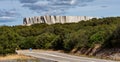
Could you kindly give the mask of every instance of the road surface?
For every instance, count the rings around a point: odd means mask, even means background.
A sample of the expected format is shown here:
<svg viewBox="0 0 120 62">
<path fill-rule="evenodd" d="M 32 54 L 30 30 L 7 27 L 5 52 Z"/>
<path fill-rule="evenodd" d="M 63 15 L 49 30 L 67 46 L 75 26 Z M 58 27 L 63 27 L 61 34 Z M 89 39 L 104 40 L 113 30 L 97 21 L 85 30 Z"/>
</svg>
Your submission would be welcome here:
<svg viewBox="0 0 120 62">
<path fill-rule="evenodd" d="M 119 62 L 117 61 L 105 60 L 101 59 L 91 58 L 82 57 L 70 55 L 62 53 L 51 51 L 30 51 L 22 50 L 18 50 L 20 51 L 15 51 L 19 54 L 23 54 L 23 55 L 35 57 L 43 60 L 46 62 Z"/>
</svg>

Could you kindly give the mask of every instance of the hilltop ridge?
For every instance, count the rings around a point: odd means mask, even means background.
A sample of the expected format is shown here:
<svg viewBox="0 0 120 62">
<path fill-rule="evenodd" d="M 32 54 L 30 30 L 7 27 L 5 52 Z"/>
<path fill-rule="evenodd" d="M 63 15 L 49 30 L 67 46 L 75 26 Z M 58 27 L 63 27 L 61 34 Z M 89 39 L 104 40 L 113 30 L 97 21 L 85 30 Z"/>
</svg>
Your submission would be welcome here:
<svg viewBox="0 0 120 62">
<path fill-rule="evenodd" d="M 23 24 L 28 26 L 33 24 L 40 23 L 52 24 L 59 23 L 63 23 L 61 24 L 66 23 L 76 23 L 80 21 L 85 20 L 83 21 L 89 20 L 93 18 L 95 18 L 95 17 L 81 16 L 52 16 L 46 15 L 48 16 L 37 16 L 31 17 L 27 17 L 23 19 Z"/>
</svg>

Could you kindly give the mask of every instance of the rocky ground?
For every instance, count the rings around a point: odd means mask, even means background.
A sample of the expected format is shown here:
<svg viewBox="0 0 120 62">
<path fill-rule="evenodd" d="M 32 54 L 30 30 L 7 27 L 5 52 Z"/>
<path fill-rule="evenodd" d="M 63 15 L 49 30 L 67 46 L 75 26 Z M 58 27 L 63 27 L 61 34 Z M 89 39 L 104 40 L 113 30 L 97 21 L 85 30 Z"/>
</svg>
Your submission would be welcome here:
<svg viewBox="0 0 120 62">
<path fill-rule="evenodd" d="M 120 48 L 113 48 L 111 49 L 104 49 L 98 52 L 98 54 L 97 52 L 95 56 L 98 57 L 108 59 L 116 60 L 120 60 Z"/>
<path fill-rule="evenodd" d="M 101 45 L 97 44 L 96 45 L 96 46 L 92 48 L 88 48 L 74 49 L 70 52 L 77 55 L 81 55 L 85 56 L 98 58 L 105 59 L 117 60 L 120 61 L 120 48 L 101 48 Z"/>
</svg>

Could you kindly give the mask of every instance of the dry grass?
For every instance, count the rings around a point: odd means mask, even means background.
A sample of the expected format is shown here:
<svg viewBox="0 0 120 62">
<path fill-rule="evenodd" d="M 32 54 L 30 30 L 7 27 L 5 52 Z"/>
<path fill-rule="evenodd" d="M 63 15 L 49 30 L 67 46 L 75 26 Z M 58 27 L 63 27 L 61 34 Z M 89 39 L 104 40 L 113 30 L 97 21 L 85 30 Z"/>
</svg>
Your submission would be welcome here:
<svg viewBox="0 0 120 62">
<path fill-rule="evenodd" d="M 0 60 L 8 60 L 21 59 L 35 59 L 32 57 L 30 57 L 22 55 L 13 54 L 13 55 L 1 56 L 0 55 Z"/>
</svg>

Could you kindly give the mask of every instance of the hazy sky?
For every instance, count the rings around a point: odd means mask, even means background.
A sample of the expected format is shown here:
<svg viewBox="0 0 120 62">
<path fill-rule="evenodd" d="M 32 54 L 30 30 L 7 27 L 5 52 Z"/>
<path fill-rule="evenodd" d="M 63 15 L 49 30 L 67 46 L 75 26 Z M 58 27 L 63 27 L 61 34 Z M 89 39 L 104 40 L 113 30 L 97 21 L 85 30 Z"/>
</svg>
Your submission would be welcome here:
<svg viewBox="0 0 120 62">
<path fill-rule="evenodd" d="M 36 16 L 49 15 L 64 15 L 81 16 L 96 16 L 100 17 L 113 16 L 120 16 L 120 0 L 0 0 L 0 25 L 21 25 L 23 22 L 23 18 L 26 17 Z"/>
</svg>

